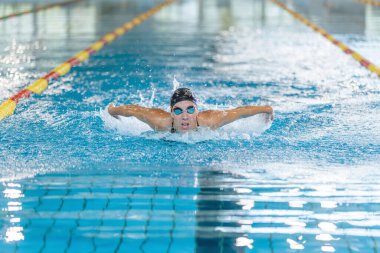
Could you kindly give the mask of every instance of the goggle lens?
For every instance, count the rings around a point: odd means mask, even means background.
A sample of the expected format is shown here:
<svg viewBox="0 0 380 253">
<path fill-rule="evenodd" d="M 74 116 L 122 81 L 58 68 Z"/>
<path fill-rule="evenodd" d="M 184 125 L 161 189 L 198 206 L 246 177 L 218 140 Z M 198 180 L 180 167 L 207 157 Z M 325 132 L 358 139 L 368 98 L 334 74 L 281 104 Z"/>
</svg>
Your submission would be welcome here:
<svg viewBox="0 0 380 253">
<path fill-rule="evenodd" d="M 175 108 L 174 110 L 174 114 L 177 115 L 178 115 L 182 114 L 183 110 L 179 108 Z"/>
<path fill-rule="evenodd" d="M 186 110 L 188 114 L 193 114 L 195 111 L 195 107 L 193 106 L 189 106 Z M 183 110 L 180 108 L 176 108 L 173 110 L 175 115 L 179 115 L 183 113 Z"/>
<path fill-rule="evenodd" d="M 189 114 L 193 114 L 195 111 L 195 107 L 193 106 L 191 106 L 187 108 L 187 113 Z"/>
</svg>

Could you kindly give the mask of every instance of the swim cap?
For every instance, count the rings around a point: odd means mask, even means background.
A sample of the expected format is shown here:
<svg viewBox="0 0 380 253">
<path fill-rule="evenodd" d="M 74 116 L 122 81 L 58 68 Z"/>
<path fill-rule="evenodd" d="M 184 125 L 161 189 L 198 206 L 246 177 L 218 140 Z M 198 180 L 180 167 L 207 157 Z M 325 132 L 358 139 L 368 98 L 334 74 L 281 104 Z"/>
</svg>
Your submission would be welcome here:
<svg viewBox="0 0 380 253">
<path fill-rule="evenodd" d="M 190 89 L 186 88 L 177 88 L 179 89 L 175 90 L 171 98 L 170 102 L 170 106 L 171 108 L 177 103 L 183 101 L 191 101 L 196 104 L 196 99 L 192 93 Z"/>
</svg>

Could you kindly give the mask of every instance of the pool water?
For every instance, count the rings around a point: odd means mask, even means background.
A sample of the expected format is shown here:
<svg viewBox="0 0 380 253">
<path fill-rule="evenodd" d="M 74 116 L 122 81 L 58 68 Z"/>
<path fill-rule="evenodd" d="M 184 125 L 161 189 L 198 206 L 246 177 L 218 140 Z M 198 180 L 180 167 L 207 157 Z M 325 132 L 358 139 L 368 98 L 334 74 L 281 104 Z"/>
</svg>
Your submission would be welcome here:
<svg viewBox="0 0 380 253">
<path fill-rule="evenodd" d="M 380 248 L 380 133 L 380 79 L 332 44 L 269 1 L 221 0 L 196 1 L 180 0 L 167 7 L 110 44 L 51 85 L 45 92 L 20 102 L 14 115 L 0 122 L 0 174 L 1 178 L 0 245 L 3 252 L 378 252 Z M 0 101 L 7 99 L 112 30 L 159 3 L 159 1 L 100 1 L 87 1 L 0 21 Z M 266 123 L 264 115 L 238 121 L 232 126 L 215 131 L 205 130 L 183 136 L 154 133 L 131 119 L 111 120 L 105 109 L 109 103 L 124 104 L 130 103 L 168 109 L 169 100 L 176 83 L 194 90 L 199 102 L 199 109 L 226 109 L 244 105 L 271 105 L 275 111 L 275 121 Z M 378 66 L 380 62 L 380 9 L 351 1 L 310 1 L 286 3 L 292 8 L 325 29 Z M 14 10 L 32 6 L 36 1 L 15 4 L 5 1 L 0 6 L 0 17 Z"/>
</svg>

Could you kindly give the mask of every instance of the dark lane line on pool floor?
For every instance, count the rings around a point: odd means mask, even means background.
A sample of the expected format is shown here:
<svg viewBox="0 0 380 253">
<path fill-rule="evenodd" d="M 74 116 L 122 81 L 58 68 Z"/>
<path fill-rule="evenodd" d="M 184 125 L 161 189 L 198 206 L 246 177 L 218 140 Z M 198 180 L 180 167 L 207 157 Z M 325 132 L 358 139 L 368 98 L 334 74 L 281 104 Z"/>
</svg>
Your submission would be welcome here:
<svg viewBox="0 0 380 253">
<path fill-rule="evenodd" d="M 0 120 L 1 122 L 4 118 L 12 115 L 16 109 L 17 104 L 21 99 L 28 98 L 32 93 L 41 94 L 48 86 L 50 80 L 58 79 L 59 77 L 64 75 L 69 72 L 72 67 L 88 59 L 90 55 L 95 53 L 114 40 L 141 23 L 156 13 L 163 8 L 176 1 L 174 0 L 166 0 L 143 13 L 139 15 L 130 21 L 125 23 L 121 26 L 117 28 L 113 31 L 105 35 L 100 39 L 92 44 L 87 48 L 74 56 L 45 75 L 29 86 L 28 86 L 7 100 L 0 104 Z"/>
<path fill-rule="evenodd" d="M 310 21 L 299 13 L 289 8 L 284 4 L 278 0 L 271 0 L 272 2 L 290 14 L 296 19 L 303 23 L 327 39 L 333 44 L 338 47 L 345 53 L 352 56 L 352 57 L 364 67 L 370 71 L 374 73 L 379 77 L 380 77 L 380 68 L 349 47 L 345 44 L 334 37 L 325 30 L 319 27 Z"/>
<path fill-rule="evenodd" d="M 19 12 L 12 13 L 4 16 L 0 16 L 0 21 L 8 19 L 14 17 L 21 16 L 26 14 L 35 13 L 40 11 L 45 10 L 56 7 L 62 7 L 71 4 L 77 3 L 85 0 L 71 0 L 69 1 L 62 2 L 43 5 L 32 9 Z"/>
</svg>

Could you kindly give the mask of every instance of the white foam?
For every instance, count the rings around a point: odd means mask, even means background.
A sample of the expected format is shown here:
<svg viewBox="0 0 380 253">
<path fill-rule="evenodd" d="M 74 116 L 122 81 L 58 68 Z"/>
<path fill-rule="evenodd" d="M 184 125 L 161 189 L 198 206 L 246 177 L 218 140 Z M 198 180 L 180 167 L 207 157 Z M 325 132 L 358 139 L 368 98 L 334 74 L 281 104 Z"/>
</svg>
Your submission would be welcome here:
<svg viewBox="0 0 380 253">
<path fill-rule="evenodd" d="M 230 136 L 226 132 L 218 130 L 216 131 L 211 130 L 208 128 L 201 127 L 196 131 L 190 131 L 183 134 L 179 133 L 161 132 L 147 132 L 142 134 L 142 136 L 148 139 L 159 139 L 167 141 L 181 142 L 189 144 L 193 144 L 205 141 L 214 140 L 226 140 L 230 139 Z"/>
<path fill-rule="evenodd" d="M 107 108 L 100 110 L 100 116 L 104 122 L 107 128 L 116 130 L 119 134 L 133 136 L 140 136 L 149 139 L 159 139 L 189 143 L 196 143 L 209 140 L 249 139 L 253 137 L 261 134 L 266 130 L 270 128 L 272 121 L 268 118 L 267 114 L 259 114 L 248 118 L 240 119 L 217 130 L 212 130 L 208 128 L 201 127 L 196 131 L 191 131 L 184 134 L 176 133 L 175 134 L 168 132 L 155 132 L 145 123 L 134 117 L 127 117 L 119 116 L 116 118 L 109 114 Z"/>
<path fill-rule="evenodd" d="M 257 136 L 261 134 L 268 129 L 269 129 L 272 123 L 272 120 L 268 118 L 269 116 L 270 115 L 264 113 L 262 114 L 258 114 L 250 117 L 237 120 L 233 122 L 222 127 L 221 129 L 233 134 L 241 135 L 242 134 L 247 134 L 251 136 Z"/>
</svg>

